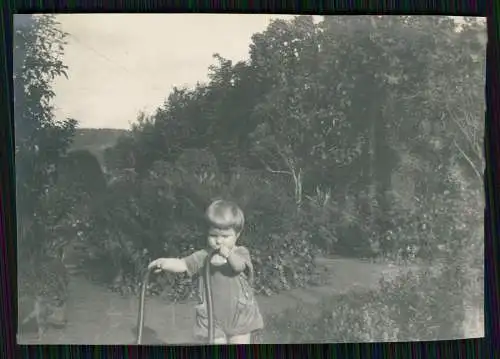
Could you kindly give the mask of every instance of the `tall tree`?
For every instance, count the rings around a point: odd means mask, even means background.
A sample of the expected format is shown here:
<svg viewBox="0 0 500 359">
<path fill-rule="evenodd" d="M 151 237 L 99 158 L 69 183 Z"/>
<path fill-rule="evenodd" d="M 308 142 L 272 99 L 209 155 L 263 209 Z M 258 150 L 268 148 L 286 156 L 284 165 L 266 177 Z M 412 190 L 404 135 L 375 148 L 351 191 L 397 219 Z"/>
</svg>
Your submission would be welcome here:
<svg viewBox="0 0 500 359">
<path fill-rule="evenodd" d="M 33 15 L 32 21 L 25 25 L 16 29 L 14 35 L 14 86 L 15 146 L 18 228 L 18 246 L 20 255 L 42 254 L 50 237 L 50 218 L 46 218 L 47 212 L 43 210 L 44 204 L 55 189 L 56 170 L 60 160 L 67 150 L 77 122 L 71 119 L 59 121 L 55 119 L 51 100 L 55 97 L 51 82 L 57 77 L 66 75 L 66 67 L 62 60 L 66 34 L 61 31 L 53 15 Z"/>
<path fill-rule="evenodd" d="M 269 88 L 263 101 L 256 107 L 253 115 L 258 126 L 252 135 L 255 155 L 260 158 L 264 169 L 271 173 L 287 175 L 292 179 L 297 206 L 302 204 L 304 179 L 308 174 L 317 169 L 332 170 L 332 163 L 336 167 L 349 164 L 359 155 L 362 138 L 346 134 L 351 126 L 346 117 L 346 110 L 350 104 L 334 67 L 328 67 L 328 59 L 320 42 L 320 34 L 311 17 L 306 16 L 297 18 L 290 22 L 280 20 L 272 23 L 266 31 L 253 37 L 254 42 L 251 46 L 251 60 L 256 72 L 260 74 L 260 81 L 265 82 Z"/>
</svg>

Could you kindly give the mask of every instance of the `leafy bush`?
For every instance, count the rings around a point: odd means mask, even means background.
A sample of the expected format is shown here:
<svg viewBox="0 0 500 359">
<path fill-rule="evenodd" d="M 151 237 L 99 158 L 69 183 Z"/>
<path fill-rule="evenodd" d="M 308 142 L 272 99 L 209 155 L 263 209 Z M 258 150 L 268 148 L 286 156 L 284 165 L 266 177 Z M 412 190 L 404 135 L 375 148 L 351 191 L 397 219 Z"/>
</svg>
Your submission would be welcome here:
<svg viewBox="0 0 500 359">
<path fill-rule="evenodd" d="M 460 295 L 456 295 L 456 283 L 446 270 L 429 270 L 401 274 L 392 281 L 382 279 L 380 288 L 362 293 L 351 292 L 326 298 L 320 305 L 304 305 L 268 318 L 264 336 L 267 343 L 313 343 L 384 341 L 405 341 L 451 339 L 460 337 L 463 318 L 463 308 Z"/>
<path fill-rule="evenodd" d="M 234 172 L 227 191 L 232 199 L 241 204 L 246 217 L 246 228 L 243 234 L 241 243 L 249 248 L 252 255 L 255 269 L 255 286 L 258 293 L 267 295 L 292 288 L 304 286 L 314 278 L 314 258 L 319 252 L 318 246 L 313 240 L 313 234 L 303 227 L 304 213 L 298 211 L 290 192 L 285 183 L 281 183 L 280 180 L 267 178 L 255 171 L 246 171 L 239 169 Z"/>
<path fill-rule="evenodd" d="M 255 172 L 238 169 L 234 170 L 228 179 L 218 173 L 216 162 L 208 152 L 185 151 L 174 166 L 166 162 L 156 162 L 147 177 L 139 178 L 130 173 L 124 173 L 109 184 L 107 194 L 97 204 L 83 232 L 89 247 L 87 266 L 95 280 L 110 284 L 114 289 L 124 293 L 138 293 L 143 273 L 149 261 L 159 257 L 177 257 L 184 256 L 205 245 L 206 228 L 203 219 L 204 210 L 211 200 L 220 196 L 236 201 L 242 207 L 246 217 L 246 224 L 240 243 L 250 248 L 255 268 L 256 289 L 259 293 L 268 294 L 305 285 L 314 279 L 314 258 L 318 252 L 317 246 L 312 240 L 313 236 L 306 230 L 301 229 L 303 214 L 297 211 L 293 199 L 279 181 L 272 181 Z M 186 276 L 168 275 L 151 277 L 151 294 L 165 293 L 170 300 L 181 301 L 192 297 L 196 288 Z M 200 163 L 199 158 L 212 159 Z M 91 252 L 99 254 L 90 259 Z"/>
<path fill-rule="evenodd" d="M 287 233 L 279 234 L 273 234 L 262 237 L 269 243 L 261 247 L 250 248 L 254 257 L 255 277 L 255 288 L 257 293 L 268 295 L 293 288 L 302 287 L 317 281 L 315 272 L 314 259 L 318 252 L 316 248 L 310 243 L 308 232 L 298 230 Z"/>
</svg>

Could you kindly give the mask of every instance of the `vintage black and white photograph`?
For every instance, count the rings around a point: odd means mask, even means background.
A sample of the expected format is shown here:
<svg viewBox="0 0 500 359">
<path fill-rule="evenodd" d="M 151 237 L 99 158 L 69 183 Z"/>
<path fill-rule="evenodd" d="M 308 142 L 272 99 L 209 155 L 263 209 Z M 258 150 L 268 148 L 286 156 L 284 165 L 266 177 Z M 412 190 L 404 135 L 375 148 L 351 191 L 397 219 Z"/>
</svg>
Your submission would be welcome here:
<svg viewBox="0 0 500 359">
<path fill-rule="evenodd" d="M 485 18 L 438 16 L 307 16 L 260 14 L 31 14 L 14 16 L 13 64 L 18 274 L 18 344 L 138 344 L 143 345 L 270 344 L 423 341 L 484 337 L 484 153 L 486 26 Z"/>
</svg>

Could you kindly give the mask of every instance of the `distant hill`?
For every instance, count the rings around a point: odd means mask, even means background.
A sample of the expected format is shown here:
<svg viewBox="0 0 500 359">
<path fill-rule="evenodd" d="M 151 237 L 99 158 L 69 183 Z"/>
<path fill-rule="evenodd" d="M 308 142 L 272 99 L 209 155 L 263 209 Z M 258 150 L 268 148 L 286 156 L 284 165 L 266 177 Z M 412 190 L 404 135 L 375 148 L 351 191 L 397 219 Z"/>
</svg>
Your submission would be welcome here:
<svg viewBox="0 0 500 359">
<path fill-rule="evenodd" d="M 102 128 L 98 129 L 92 128 L 80 128 L 82 129 L 77 129 L 71 146 L 71 150 L 87 150 L 96 156 L 102 166 L 103 164 L 103 154 L 106 148 L 114 146 L 120 137 L 125 135 L 130 131 L 119 129 L 110 129 Z"/>
</svg>

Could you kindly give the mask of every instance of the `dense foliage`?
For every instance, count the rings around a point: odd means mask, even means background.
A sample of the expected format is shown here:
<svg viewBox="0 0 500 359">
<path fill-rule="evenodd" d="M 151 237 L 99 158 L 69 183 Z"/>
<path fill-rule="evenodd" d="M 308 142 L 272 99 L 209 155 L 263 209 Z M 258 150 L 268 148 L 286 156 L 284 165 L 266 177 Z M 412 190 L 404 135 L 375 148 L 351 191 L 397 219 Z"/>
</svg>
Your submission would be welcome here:
<svg viewBox="0 0 500 359">
<path fill-rule="evenodd" d="M 63 54 L 66 34 L 60 31 L 53 16 L 34 16 L 22 26 L 15 29 L 14 36 L 14 82 L 15 148 L 17 204 L 19 291 L 21 297 L 25 295 L 31 296 L 36 292 L 43 291 L 45 285 L 50 285 L 50 274 L 38 270 L 44 262 L 56 256 L 67 233 L 67 227 L 71 226 L 67 211 L 76 196 L 62 195 L 62 190 L 57 184 L 58 168 L 71 142 L 76 122 L 70 119 L 62 121 L 55 121 L 51 101 L 55 95 L 52 89 L 52 83 L 55 78 L 66 74 L 66 68 L 61 59 Z"/>
<path fill-rule="evenodd" d="M 464 330 L 462 326 L 464 315 L 461 296 L 455 295 L 458 282 L 449 276 L 444 269 L 428 269 L 415 272 L 401 273 L 393 280 L 382 279 L 380 289 L 354 292 L 332 296 L 324 299 L 319 306 L 305 304 L 298 307 L 267 318 L 265 333 L 263 335 L 266 343 L 310 343 L 419 341 L 450 340 L 464 337 Z M 479 277 L 476 284 L 468 289 L 480 294 Z"/>
<path fill-rule="evenodd" d="M 316 24 L 310 16 L 300 16 L 291 21 L 274 20 L 264 32 L 253 35 L 249 60 L 235 63 L 217 54 L 207 83 L 199 83 L 193 88 L 175 88 L 152 116 L 140 115 L 133 127 L 104 152 L 104 174 L 95 158 L 83 150 L 64 154 L 74 126 L 73 121 L 51 125 L 50 130 L 37 130 L 38 152 L 27 148 L 18 152 L 18 178 L 48 181 L 49 163 L 57 164 L 54 192 L 43 214 L 51 217 L 56 208 L 71 209 L 55 222 L 43 219 L 44 232 L 58 228 L 61 238 L 80 241 L 85 249 L 83 255 L 89 275 L 122 291 L 137 290 L 142 272 L 151 259 L 161 256 L 183 256 L 205 244 L 205 230 L 202 218 L 205 207 L 217 196 L 236 200 L 246 213 L 246 224 L 241 243 L 249 247 L 256 265 L 256 290 L 268 294 L 311 283 L 315 272 L 313 259 L 319 254 L 364 257 L 418 258 L 446 263 L 448 273 L 460 283 L 454 294 L 468 282 L 464 267 L 482 267 L 482 143 L 484 103 L 483 97 L 485 42 L 484 24 L 468 19 L 460 32 L 448 18 L 393 16 L 355 17 L 328 17 Z M 175 300 L 190 298 L 193 286 L 187 277 L 162 275 L 153 280 L 151 292 L 165 290 Z M 20 139 L 42 120 L 15 115 Z M 44 184 L 26 182 L 23 192 L 40 201 Z M 20 209 L 36 209 L 25 199 L 18 199 Z M 43 141 L 56 132 L 57 140 L 44 147 Z M 53 243 L 53 233 L 37 243 Z M 37 218 L 31 211 L 21 218 Z M 22 106 L 19 114 L 33 112 Z M 423 286 L 438 283 L 425 279 Z M 58 42 L 46 34 L 46 41 Z M 29 166 L 36 161 L 36 171 Z"/>
<path fill-rule="evenodd" d="M 243 206 L 248 219 L 243 242 L 251 248 L 258 266 L 258 291 L 268 293 L 307 283 L 314 270 L 312 259 L 319 251 L 359 257 L 378 255 L 408 258 L 415 256 L 430 260 L 432 256 L 448 256 L 457 238 L 471 238 L 479 243 L 476 233 L 482 226 L 480 173 L 482 162 L 481 140 L 483 105 L 484 32 L 480 24 L 470 20 L 460 33 L 452 21 L 430 17 L 328 17 L 317 25 L 306 15 L 290 21 L 273 21 L 264 32 L 253 35 L 249 61 L 234 63 L 215 54 L 216 64 L 210 68 L 210 81 L 190 89 L 175 89 L 153 116 L 141 115 L 131 132 L 105 153 L 106 167 L 111 172 L 106 205 L 98 205 L 86 237 L 98 247 L 123 248 L 119 250 L 100 250 L 106 263 L 111 255 L 119 278 L 136 277 L 147 260 L 158 255 L 182 255 L 203 244 L 202 211 L 212 199 L 220 196 L 234 199 Z M 475 203 L 469 213 L 464 208 L 464 203 Z M 99 211 L 105 211 L 110 219 L 105 221 Z M 293 264 L 285 258 L 295 252 Z"/>
</svg>

